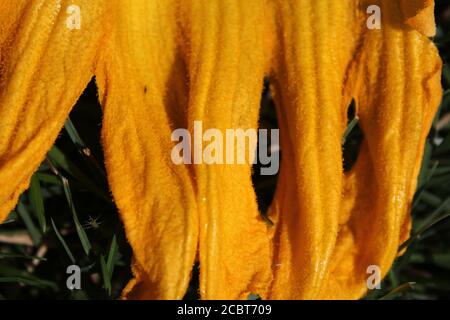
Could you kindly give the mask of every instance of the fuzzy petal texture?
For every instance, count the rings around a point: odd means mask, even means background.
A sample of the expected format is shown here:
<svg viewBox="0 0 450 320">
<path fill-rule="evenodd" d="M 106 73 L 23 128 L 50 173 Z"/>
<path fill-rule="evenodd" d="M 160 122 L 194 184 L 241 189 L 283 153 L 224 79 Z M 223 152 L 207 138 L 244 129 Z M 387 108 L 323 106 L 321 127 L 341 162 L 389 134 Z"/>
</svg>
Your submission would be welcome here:
<svg viewBox="0 0 450 320">
<path fill-rule="evenodd" d="M 107 45 L 101 56 L 96 73 L 104 114 L 102 136 L 109 183 L 124 223 L 128 240 L 132 246 L 134 255 L 133 272 L 135 277 L 123 292 L 123 297 L 131 299 L 182 299 L 188 286 L 197 250 L 198 228 L 198 217 L 191 175 L 186 165 L 174 165 L 170 155 L 174 144 L 171 140 L 172 131 L 186 126 L 185 108 L 187 104 L 187 76 L 177 41 L 176 1 L 121 0 L 111 3 L 114 7 L 113 25 Z"/>
<path fill-rule="evenodd" d="M 410 226 L 409 212 L 426 138 L 441 95 L 440 79 L 441 63 L 436 49 L 428 37 L 435 33 L 433 0 L 182 0 L 149 1 L 145 0 L 77 0 L 82 18 L 81 30 L 67 28 L 67 10 L 74 0 L 0 0 L 0 193 L 0 221 L 5 219 L 58 134 L 71 108 L 94 74 L 97 81 L 104 113 L 102 135 L 108 179 L 134 253 L 133 278 L 123 292 L 123 297 L 131 299 L 181 299 L 185 294 L 196 257 L 200 263 L 200 294 L 203 299 L 246 299 L 251 292 L 267 299 L 357 299 L 366 292 L 367 266 L 378 265 L 385 276 L 398 253 L 398 247 L 408 237 Z M 260 217 L 251 180 L 251 164 L 224 164 L 175 165 L 171 159 L 173 130 L 184 127 L 195 133 L 194 121 L 202 121 L 202 130 L 219 129 L 224 143 L 226 129 L 258 129 L 259 99 L 265 74 L 271 74 L 280 125 L 283 155 L 280 176 L 275 197 L 269 213 L 276 226 L 269 228 Z M 341 138 L 346 125 L 346 112 L 351 98 L 355 99 L 364 139 L 357 162 L 349 173 L 344 173 L 342 167 Z M 369 30 L 366 26 L 366 7 L 373 3 L 382 8 L 382 30 Z M 202 156 L 201 136 L 193 135 L 194 153 Z M 244 150 L 256 148 L 253 141 Z"/>
<path fill-rule="evenodd" d="M 273 72 L 274 88 L 282 139 L 281 148 L 283 153 L 280 176 L 274 201 L 270 212 L 271 218 L 275 221 L 273 266 L 275 279 L 272 286 L 271 299 L 316 299 L 332 256 L 337 236 L 343 178 L 341 140 L 346 121 L 345 107 L 352 98 L 343 90 L 348 66 L 360 40 L 361 16 L 357 2 L 349 0 L 345 1 L 279 1 L 274 6 L 278 37 L 276 62 Z"/>
<path fill-rule="evenodd" d="M 441 87 L 440 82 L 441 62 L 434 44 L 422 34 L 422 30 L 414 30 L 406 27 L 398 28 L 403 23 L 399 4 L 388 0 L 378 1 L 383 13 L 382 30 L 368 30 L 364 37 L 364 43 L 354 62 L 356 67 L 353 71 L 358 80 L 353 88 L 360 125 L 364 134 L 364 140 L 356 163 L 350 172 L 346 175 L 344 193 L 345 201 L 342 210 L 340 231 L 333 259 L 321 290 L 320 297 L 328 299 L 357 299 L 364 295 L 367 290 L 367 267 L 374 265 L 380 268 L 382 278 L 386 275 L 398 253 L 398 247 L 409 237 L 410 223 L 410 210 L 423 153 L 424 143 L 441 98 Z"/>
<path fill-rule="evenodd" d="M 104 1 L 79 0 L 78 4 L 84 12 L 81 30 L 68 28 L 67 23 L 68 15 L 66 10 L 73 1 L 47 0 L 0 1 L 0 182 L 0 221 L 4 220 L 15 205 L 20 194 L 28 187 L 31 176 L 42 161 L 55 140 L 73 106 L 91 78 L 98 47 L 102 46 L 104 20 L 107 15 L 107 7 Z"/>
<path fill-rule="evenodd" d="M 378 1 L 382 14 L 382 30 L 370 30 L 366 28 L 366 3 L 358 1 L 275 1 L 275 19 L 278 30 L 275 67 L 273 73 L 274 87 L 282 137 L 283 161 L 276 195 L 270 213 L 277 226 L 274 233 L 274 280 L 270 297 L 277 299 L 358 299 L 367 291 L 367 268 L 371 265 L 380 266 L 383 277 L 391 266 L 400 244 L 408 237 L 410 224 L 409 211 L 422 156 L 424 142 L 440 99 L 440 60 L 435 47 L 423 34 L 428 35 L 435 21 L 429 16 L 419 24 L 406 22 L 403 13 L 415 15 L 429 7 L 432 3 L 405 6 L 396 1 Z M 346 122 L 346 109 L 353 96 L 358 104 L 358 114 L 365 138 L 358 160 L 351 172 L 345 175 L 342 171 L 341 138 Z"/>
<path fill-rule="evenodd" d="M 182 7 L 183 27 L 185 36 L 189 39 L 186 49 L 190 83 L 188 112 L 191 131 L 195 120 L 202 120 L 203 132 L 210 128 L 219 129 L 225 137 L 226 129 L 257 129 L 260 97 L 266 63 L 264 33 L 264 7 L 262 1 L 219 0 L 205 1 L 183 1 Z M 200 291 L 202 299 L 246 299 L 250 293 L 258 293 L 265 299 L 271 278 L 270 259 L 270 245 L 265 223 L 260 218 L 251 179 L 251 164 L 246 164 L 195 164 L 196 186 L 200 218 Z M 194 152 L 203 150 L 197 143 Z M 255 148 L 255 144 L 250 144 L 250 148 Z"/>
<path fill-rule="evenodd" d="M 409 26 L 425 35 L 429 37 L 434 36 L 436 32 L 436 28 L 434 18 L 434 0 L 401 0 L 401 8 L 405 21 Z"/>
</svg>

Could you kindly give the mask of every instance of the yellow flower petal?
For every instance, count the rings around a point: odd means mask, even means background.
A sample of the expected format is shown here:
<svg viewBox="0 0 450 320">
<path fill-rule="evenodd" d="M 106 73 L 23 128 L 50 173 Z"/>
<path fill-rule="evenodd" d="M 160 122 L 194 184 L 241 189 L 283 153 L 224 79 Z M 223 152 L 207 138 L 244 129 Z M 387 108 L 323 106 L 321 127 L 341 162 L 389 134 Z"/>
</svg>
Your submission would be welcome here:
<svg viewBox="0 0 450 320">
<path fill-rule="evenodd" d="M 318 297 L 319 291 L 333 252 L 338 231 L 338 225 L 343 179 L 341 149 L 341 140 L 346 121 L 346 109 L 351 97 L 343 91 L 347 69 L 359 40 L 362 28 L 359 9 L 355 1 L 281 1 L 276 1 L 277 30 L 278 39 L 276 62 L 274 70 L 275 94 L 281 131 L 283 156 L 280 176 L 271 214 L 277 225 L 277 229 L 274 235 L 274 269 L 275 277 L 270 298 L 279 299 L 314 299 Z"/>
<path fill-rule="evenodd" d="M 260 97 L 266 63 L 264 31 L 264 9 L 262 1 L 242 1 L 238 0 L 220 1 L 193 1 L 182 1 L 182 13 L 185 36 L 189 39 L 186 49 L 190 81 L 189 104 L 189 123 L 191 130 L 195 120 L 203 120 L 203 131 L 212 128 L 219 129 L 225 135 L 225 129 L 257 129 Z M 196 186 L 200 218 L 200 292 L 203 299 L 246 299 L 249 293 L 256 293 L 266 298 L 271 277 L 270 258 L 269 251 L 270 245 L 265 224 L 259 216 L 256 200 L 251 180 L 251 164 L 209 164 L 195 164 Z"/>
<path fill-rule="evenodd" d="M 436 30 L 434 15 L 434 0 L 401 0 L 401 8 L 403 12 L 404 18 L 407 24 L 416 29 L 420 32 L 427 36 L 435 36 Z"/>
<path fill-rule="evenodd" d="M 279 182 L 271 213 L 277 227 L 274 237 L 274 281 L 270 297 L 278 299 L 359 298 L 367 291 L 367 268 L 371 265 L 380 266 L 383 277 L 391 266 L 401 242 L 407 238 L 409 230 L 409 207 L 414 191 L 425 138 L 438 104 L 440 93 L 439 77 L 440 61 L 433 44 L 417 32 L 405 27 L 400 4 L 390 1 L 371 2 L 382 7 L 382 30 L 369 30 L 366 26 L 366 8 L 357 1 L 275 1 L 278 30 L 277 63 L 274 70 L 275 89 L 282 139 L 283 160 Z M 359 117 L 366 138 L 355 166 L 344 178 L 340 142 L 346 119 L 346 108 L 352 96 L 357 100 Z M 416 26 L 420 32 L 424 32 L 423 26 Z"/>
<path fill-rule="evenodd" d="M 127 238 L 133 249 L 134 258 L 133 271 L 135 276 L 123 293 L 124 298 L 139 299 L 182 299 L 188 286 L 196 254 L 198 237 L 198 217 L 196 201 L 190 173 L 186 166 L 174 164 L 171 159 L 171 151 L 174 144 L 171 140 L 171 134 L 174 129 L 187 127 L 186 109 L 187 101 L 187 75 L 177 40 L 175 1 L 128 0 L 112 3 L 114 14 L 112 18 L 114 25 L 95 72 L 104 111 L 102 138 L 109 183 L 126 229 Z"/>
<path fill-rule="evenodd" d="M 417 31 L 405 28 L 398 29 L 401 12 L 394 2 L 386 0 L 380 3 L 383 14 L 383 29 L 369 31 L 365 37 L 360 57 L 354 60 L 359 69 L 358 82 L 354 89 L 364 141 L 356 164 L 346 179 L 346 198 L 351 200 L 350 212 L 345 214 L 348 218 L 341 230 L 327 278 L 321 292 L 320 298 L 343 299 L 359 299 L 367 290 L 367 267 L 376 266 L 380 268 L 382 278 L 386 275 L 398 253 L 399 245 L 408 238 L 410 225 L 409 213 L 422 157 L 424 144 L 441 96 L 440 76 L 441 64 L 437 51 L 433 43 Z"/>
<path fill-rule="evenodd" d="M 4 220 L 16 203 L 19 195 L 28 186 L 31 175 L 37 168 L 59 133 L 70 110 L 91 78 L 97 49 L 101 44 L 105 13 L 107 9 L 104 1 L 79 0 L 79 4 L 87 14 L 83 16 L 82 30 L 68 28 L 66 10 L 72 2 L 55 0 L 0 1 L 0 181 L 0 220 Z"/>
<path fill-rule="evenodd" d="M 71 108 L 95 71 L 105 115 L 102 136 L 109 182 L 134 253 L 133 273 L 135 277 L 122 292 L 125 298 L 180 299 L 184 296 L 198 249 L 201 268 L 200 291 L 203 299 L 244 299 L 251 293 L 274 299 L 360 298 L 366 290 L 367 266 L 378 265 L 385 276 L 397 254 L 399 244 L 407 238 L 410 226 L 409 211 L 422 156 L 424 142 L 439 101 L 441 64 L 435 47 L 425 36 L 434 34 L 433 0 L 375 0 L 382 9 L 382 30 L 366 29 L 366 8 L 358 0 L 187 1 L 167 0 L 158 2 L 142 0 L 100 1 L 77 0 L 82 16 L 81 30 L 68 28 L 66 9 L 74 2 L 52 0 L 12 1 L 0 0 L 0 182 L 0 221 L 6 217 L 59 132 Z M 203 129 L 256 129 L 262 80 L 271 63 L 282 140 L 283 160 L 277 192 L 269 214 L 277 226 L 270 231 L 260 218 L 251 180 L 251 164 L 176 166 L 171 160 L 171 132 L 179 127 L 193 129 L 194 121 L 203 121 Z M 365 137 L 358 160 L 349 174 L 342 173 L 341 138 L 346 122 L 346 109 L 352 97 L 356 100 L 362 129 Z"/>
</svg>

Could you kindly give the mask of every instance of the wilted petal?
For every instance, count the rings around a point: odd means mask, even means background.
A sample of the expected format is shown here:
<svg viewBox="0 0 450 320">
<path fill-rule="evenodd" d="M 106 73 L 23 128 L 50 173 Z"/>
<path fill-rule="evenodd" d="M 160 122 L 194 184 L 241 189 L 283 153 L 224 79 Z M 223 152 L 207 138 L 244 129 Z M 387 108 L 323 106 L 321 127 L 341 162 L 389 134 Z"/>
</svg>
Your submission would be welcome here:
<svg viewBox="0 0 450 320">
<path fill-rule="evenodd" d="M 197 250 L 198 220 L 192 177 L 186 165 L 175 165 L 171 158 L 172 147 L 171 134 L 175 128 L 186 128 L 187 77 L 177 41 L 176 1 L 123 0 L 111 3 L 115 15 L 111 17 L 114 25 L 107 43 L 102 53 L 96 73 L 104 114 L 102 134 L 109 183 L 126 229 L 127 238 L 133 248 L 134 260 L 133 270 L 135 277 L 123 292 L 124 298 L 139 299 L 182 299 L 187 289 Z"/>
<path fill-rule="evenodd" d="M 265 15 L 262 1 L 243 1 L 239 0 L 219 1 L 182 1 L 183 29 L 188 40 L 186 48 L 190 81 L 189 104 L 189 125 L 191 129 L 195 120 L 203 121 L 203 130 L 214 128 L 221 130 L 224 136 L 227 129 L 257 129 L 260 98 L 267 56 L 264 50 L 265 46 L 264 29 Z M 246 299 L 250 292 L 266 297 L 271 276 L 269 248 L 269 240 L 265 224 L 259 216 L 256 199 L 251 180 L 251 164 L 208 164 L 195 164 L 196 186 L 200 217 L 200 291 L 203 299 Z"/>
<path fill-rule="evenodd" d="M 436 32 L 436 28 L 434 16 L 434 0 L 401 0 L 401 8 L 403 13 L 403 17 L 408 25 L 417 30 L 426 36 L 434 36 Z"/>
<path fill-rule="evenodd" d="M 346 108 L 352 98 L 345 89 L 348 65 L 360 40 L 362 24 L 361 13 L 356 1 L 275 1 L 277 32 L 277 53 L 274 71 L 274 88 L 282 139 L 281 147 L 283 155 L 280 178 L 270 216 L 277 222 L 274 237 L 274 280 L 271 297 L 277 299 L 313 299 L 317 298 L 334 249 L 337 236 L 343 178 L 341 147 L 342 134 L 346 123 Z"/>
<path fill-rule="evenodd" d="M 17 1 L 1 0 L 0 5 L 0 181 L 0 220 L 4 220 L 15 205 L 20 194 L 27 188 L 31 175 L 37 168 L 59 133 L 70 110 L 91 78 L 97 50 L 101 44 L 106 14 L 105 1 L 79 0 L 78 4 L 81 9 L 81 30 L 69 28 L 67 24 L 68 15 L 66 11 L 73 1 L 47 0 Z"/>
<path fill-rule="evenodd" d="M 368 30 L 361 51 L 355 61 L 357 82 L 353 88 L 364 139 L 356 164 L 346 179 L 345 197 L 347 206 L 341 209 L 349 211 L 342 214 L 349 220 L 344 220 L 329 273 L 321 292 L 321 297 L 326 298 L 353 299 L 360 298 L 367 290 L 368 266 L 380 267 L 382 278 L 386 275 L 398 253 L 399 245 L 408 238 L 410 226 L 410 217 L 409 213 L 422 157 L 425 140 L 441 97 L 440 75 L 441 63 L 436 49 L 432 42 L 420 33 L 405 26 L 399 28 L 403 21 L 398 3 L 388 0 L 379 1 L 383 14 L 382 30 Z"/>
</svg>

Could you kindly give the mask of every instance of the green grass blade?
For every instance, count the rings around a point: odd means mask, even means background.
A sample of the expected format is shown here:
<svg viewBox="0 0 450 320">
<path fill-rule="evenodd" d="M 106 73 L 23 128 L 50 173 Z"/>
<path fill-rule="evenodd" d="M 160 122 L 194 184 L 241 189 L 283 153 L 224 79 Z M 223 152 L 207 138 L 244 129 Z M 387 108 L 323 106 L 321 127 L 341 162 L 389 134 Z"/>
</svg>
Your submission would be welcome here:
<svg viewBox="0 0 450 320">
<path fill-rule="evenodd" d="M 436 156 L 444 155 L 446 153 L 450 151 L 450 131 L 444 138 L 444 139 L 440 145 L 435 149 L 434 154 Z"/>
<path fill-rule="evenodd" d="M 428 162 L 422 166 L 421 172 L 419 177 L 417 190 L 415 194 L 413 203 L 412 207 L 415 209 L 422 199 L 423 194 L 428 186 L 436 171 L 439 164 L 439 162 L 435 161 L 431 169 L 429 170 L 423 168 L 428 167 Z"/>
<path fill-rule="evenodd" d="M 450 85 L 450 65 L 448 64 L 444 64 L 443 67 L 442 74 L 443 80 L 447 83 L 445 84 Z"/>
<path fill-rule="evenodd" d="M 73 123 L 69 117 L 65 123 L 65 129 L 68 134 L 70 138 L 84 158 L 87 159 L 89 164 L 92 165 L 96 172 L 100 172 L 103 178 L 107 176 L 103 169 L 93 155 L 91 151 L 87 146 L 80 136 Z"/>
<path fill-rule="evenodd" d="M 65 129 L 72 141 L 77 147 L 82 149 L 82 148 L 86 147 L 85 143 L 84 142 L 81 138 L 71 120 L 70 117 L 68 117 L 64 125 L 64 127 Z"/>
<path fill-rule="evenodd" d="M 30 187 L 30 196 L 31 204 L 32 208 L 35 213 L 40 226 L 41 230 L 43 234 L 46 232 L 47 228 L 45 215 L 44 204 L 41 189 L 40 183 L 38 177 L 35 175 L 32 176 Z"/>
<path fill-rule="evenodd" d="M 110 296 L 111 294 L 111 281 L 115 266 L 120 257 L 120 252 L 119 254 L 117 242 L 115 234 L 111 243 L 106 262 L 103 255 L 100 256 L 100 261 L 102 273 L 102 277 L 104 282 L 104 287 L 107 291 Z"/>
<path fill-rule="evenodd" d="M 42 257 L 32 256 L 27 255 L 23 254 L 7 253 L 0 253 L 0 259 L 22 259 L 35 260 L 46 261 L 47 259 Z"/>
<path fill-rule="evenodd" d="M 1 226 L 9 224 L 16 222 L 16 219 L 8 219 L 0 223 L 0 227 Z"/>
<path fill-rule="evenodd" d="M 348 137 L 354 128 L 355 128 L 359 121 L 359 118 L 356 117 L 352 119 L 348 125 L 343 135 L 341 143 L 344 145 Z"/>
<path fill-rule="evenodd" d="M 389 279 L 391 283 L 392 288 L 393 287 L 397 287 L 398 285 L 398 279 L 396 273 L 394 269 L 391 269 L 389 272 Z"/>
<path fill-rule="evenodd" d="M 261 297 L 257 294 L 250 293 L 247 298 L 247 300 L 261 300 Z"/>
<path fill-rule="evenodd" d="M 73 220 L 75 224 L 77 233 L 79 237 L 84 251 L 88 256 L 91 249 L 91 245 L 89 239 L 82 226 L 80 222 L 74 205 L 70 188 L 69 181 L 62 175 L 60 173 L 51 160 L 52 159 L 47 159 L 47 162 L 50 168 L 54 173 L 55 175 L 59 177 L 62 183 L 64 192 L 70 209 L 72 213 Z"/>
<path fill-rule="evenodd" d="M 109 296 L 111 293 L 111 281 L 107 268 L 104 256 L 102 254 L 100 257 L 100 262 L 101 266 L 102 276 L 104 283 L 104 287 L 107 291 Z"/>
<path fill-rule="evenodd" d="M 425 144 L 425 147 L 422 159 L 422 164 L 419 175 L 418 179 L 417 188 L 420 189 L 424 184 L 428 176 L 429 166 L 431 159 L 432 151 L 432 147 L 431 143 L 427 140 Z"/>
<path fill-rule="evenodd" d="M 450 183 L 450 174 L 444 174 L 446 175 L 441 175 L 433 179 L 427 184 L 429 187 L 445 185 Z"/>
<path fill-rule="evenodd" d="M 35 246 L 37 246 L 40 242 L 42 237 L 40 232 L 38 228 L 35 225 L 31 217 L 28 212 L 28 211 L 22 203 L 20 200 L 17 206 L 17 212 L 24 223 Z"/>
<path fill-rule="evenodd" d="M 448 174 L 450 173 L 450 166 L 442 166 L 438 168 L 437 167 L 435 174 L 437 176 Z"/>
<path fill-rule="evenodd" d="M 450 253 L 432 253 L 426 256 L 419 254 L 413 254 L 410 259 L 410 262 L 416 264 L 431 263 L 436 266 L 450 270 Z"/>
<path fill-rule="evenodd" d="M 56 176 L 52 174 L 38 172 L 34 174 L 40 182 L 41 182 L 58 185 L 62 185 L 62 184 L 59 178 Z"/>
<path fill-rule="evenodd" d="M 421 193 L 421 198 L 420 200 L 424 203 L 434 208 L 436 208 L 440 206 L 442 202 L 441 198 L 438 197 L 432 193 L 429 192 L 425 190 Z"/>
<path fill-rule="evenodd" d="M 412 236 L 399 247 L 399 251 L 401 251 L 410 245 L 414 241 L 418 238 L 426 231 L 436 224 L 442 221 L 448 217 L 450 217 L 450 213 L 441 214 L 442 211 L 447 210 L 450 203 L 450 198 L 447 198 L 441 205 L 441 206 L 434 211 L 422 224 L 413 234 Z"/>
<path fill-rule="evenodd" d="M 52 281 L 42 279 L 33 275 L 28 272 L 21 270 L 5 264 L 0 264 L 0 283 L 19 283 L 40 288 L 50 288 L 54 290 L 58 290 L 58 286 Z"/>
<path fill-rule="evenodd" d="M 439 165 L 439 161 L 435 161 L 433 164 L 433 165 L 430 170 L 429 170 L 426 178 L 424 184 L 426 186 L 428 182 L 432 180 L 435 175 L 437 169 Z"/>
<path fill-rule="evenodd" d="M 110 247 L 106 264 L 106 268 L 109 276 L 111 280 L 114 270 L 114 268 L 116 264 L 120 257 L 119 249 L 117 243 L 116 237 L 114 234 Z"/>
<path fill-rule="evenodd" d="M 0 283 L 20 283 L 25 285 L 30 286 L 41 288 L 45 288 L 49 287 L 55 290 L 57 289 L 57 285 L 52 282 L 41 280 L 30 279 L 21 277 L 0 277 Z"/>
<path fill-rule="evenodd" d="M 51 220 L 52 226 L 55 233 L 57 237 L 61 243 L 66 252 L 69 257 L 69 258 L 73 264 L 75 263 L 75 259 L 70 249 L 62 236 L 59 232 L 52 218 Z"/>
<path fill-rule="evenodd" d="M 72 177 L 78 181 L 90 191 L 102 199 L 111 204 L 111 197 L 107 194 L 99 187 L 81 170 L 72 162 L 66 157 L 62 151 L 55 146 L 54 145 L 50 151 L 49 150 L 48 156 L 51 161 L 58 166 L 71 175 Z"/>
<path fill-rule="evenodd" d="M 390 300 L 403 293 L 410 290 L 413 290 L 414 288 L 415 283 L 413 282 L 407 282 L 397 287 L 388 293 L 384 296 L 379 299 L 380 300 Z"/>
<path fill-rule="evenodd" d="M 91 245 L 89 239 L 78 218 L 77 212 L 76 212 L 72 197 L 72 195 L 70 190 L 70 186 L 68 181 L 65 177 L 61 176 L 61 177 L 63 184 L 63 188 L 72 213 L 73 218 L 76 228 L 77 233 L 79 237 L 83 248 L 87 256 L 89 253 L 91 249 Z"/>
</svg>

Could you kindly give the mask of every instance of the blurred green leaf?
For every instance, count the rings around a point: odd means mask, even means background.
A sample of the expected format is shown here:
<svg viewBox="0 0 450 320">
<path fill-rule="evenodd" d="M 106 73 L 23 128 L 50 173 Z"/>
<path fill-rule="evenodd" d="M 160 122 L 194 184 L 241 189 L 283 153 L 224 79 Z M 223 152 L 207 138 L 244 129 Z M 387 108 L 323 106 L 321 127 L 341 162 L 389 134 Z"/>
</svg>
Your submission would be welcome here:
<svg viewBox="0 0 450 320">
<path fill-rule="evenodd" d="M 114 270 L 114 268 L 117 262 L 120 258 L 120 254 L 118 248 L 116 237 L 115 234 L 114 236 L 111 243 L 108 255 L 106 266 L 107 273 L 111 280 Z"/>
<path fill-rule="evenodd" d="M 111 286 L 110 277 L 106 264 L 105 259 L 103 255 L 101 255 L 100 258 L 100 262 L 101 266 L 102 276 L 104 283 L 104 287 L 105 289 L 108 293 L 108 295 L 111 295 Z"/>
<path fill-rule="evenodd" d="M 20 283 L 26 285 L 33 286 L 41 288 L 49 287 L 55 289 L 57 288 L 55 284 L 51 282 L 40 280 L 36 280 L 27 278 L 19 277 L 0 277 L 0 283 Z"/>
<path fill-rule="evenodd" d="M 29 233 L 34 245 L 37 246 L 41 241 L 41 234 L 39 230 L 35 225 L 28 211 L 21 201 L 19 201 L 16 210 L 20 217 L 24 223 Z"/>
<path fill-rule="evenodd" d="M 87 255 L 89 255 L 89 253 L 92 247 L 88 237 L 81 224 L 78 218 L 77 212 L 76 212 L 72 197 L 68 180 L 64 177 L 61 176 L 61 177 L 63 184 L 64 191 L 69 204 L 70 210 L 71 208 L 73 218 L 76 228 L 76 230 L 79 236 L 81 243 L 86 254 Z"/>
<path fill-rule="evenodd" d="M 399 295 L 407 291 L 414 289 L 415 282 L 409 282 L 407 283 L 405 283 L 397 287 L 388 293 L 384 296 L 379 299 L 380 300 L 389 300 L 393 299 Z"/>
<path fill-rule="evenodd" d="M 447 210 L 450 203 L 450 198 L 447 198 L 441 205 L 441 206 L 434 211 L 423 223 L 412 236 L 399 247 L 399 251 L 401 251 L 407 247 L 414 241 L 422 235 L 423 233 L 436 224 L 450 216 L 450 212 L 443 214 L 441 214 L 442 211 Z"/>
<path fill-rule="evenodd" d="M 87 159 L 89 164 L 93 166 L 94 172 L 100 172 L 103 177 L 107 177 L 102 167 L 98 163 L 98 162 L 93 155 L 91 151 L 87 146 L 80 136 L 69 116 L 65 123 L 65 128 L 70 138 L 84 158 Z"/>
<path fill-rule="evenodd" d="M 33 176 L 36 176 L 39 181 L 46 183 L 54 184 L 58 185 L 62 185 L 62 183 L 59 178 L 54 175 L 50 174 L 42 173 L 38 172 Z"/>
<path fill-rule="evenodd" d="M 41 189 L 40 183 L 38 178 L 35 174 L 31 179 L 30 190 L 29 188 L 31 204 L 34 211 L 38 220 L 42 233 L 45 233 L 47 228 L 46 223 L 46 221 L 44 209 L 44 204 Z"/>
<path fill-rule="evenodd" d="M 55 233 L 57 237 L 61 243 L 68 256 L 72 263 L 73 265 L 76 261 L 69 247 L 62 236 L 59 232 L 52 218 L 51 220 L 52 226 Z"/>
<path fill-rule="evenodd" d="M 75 179 L 79 181 L 90 191 L 104 200 L 109 203 L 111 202 L 111 197 L 102 190 L 81 170 L 71 161 L 64 155 L 65 154 L 54 145 L 50 151 L 49 150 L 48 156 L 51 161 L 63 169 L 68 173 Z"/>
<path fill-rule="evenodd" d="M 348 137 L 353 130 L 358 124 L 359 123 L 359 119 L 360 118 L 356 117 L 352 119 L 348 125 L 343 135 L 341 143 L 342 143 L 343 146 L 346 142 Z"/>
<path fill-rule="evenodd" d="M 0 283 L 21 283 L 25 285 L 32 286 L 40 288 L 50 288 L 54 290 L 58 290 L 58 286 L 52 281 L 42 279 L 33 275 L 29 273 L 10 266 L 4 264 L 0 264 Z"/>
<path fill-rule="evenodd" d="M 45 261 L 48 259 L 41 257 L 31 256 L 22 254 L 8 253 L 0 253 L 0 259 L 15 259 L 15 258 L 32 260 L 36 259 L 41 261 Z"/>
</svg>

